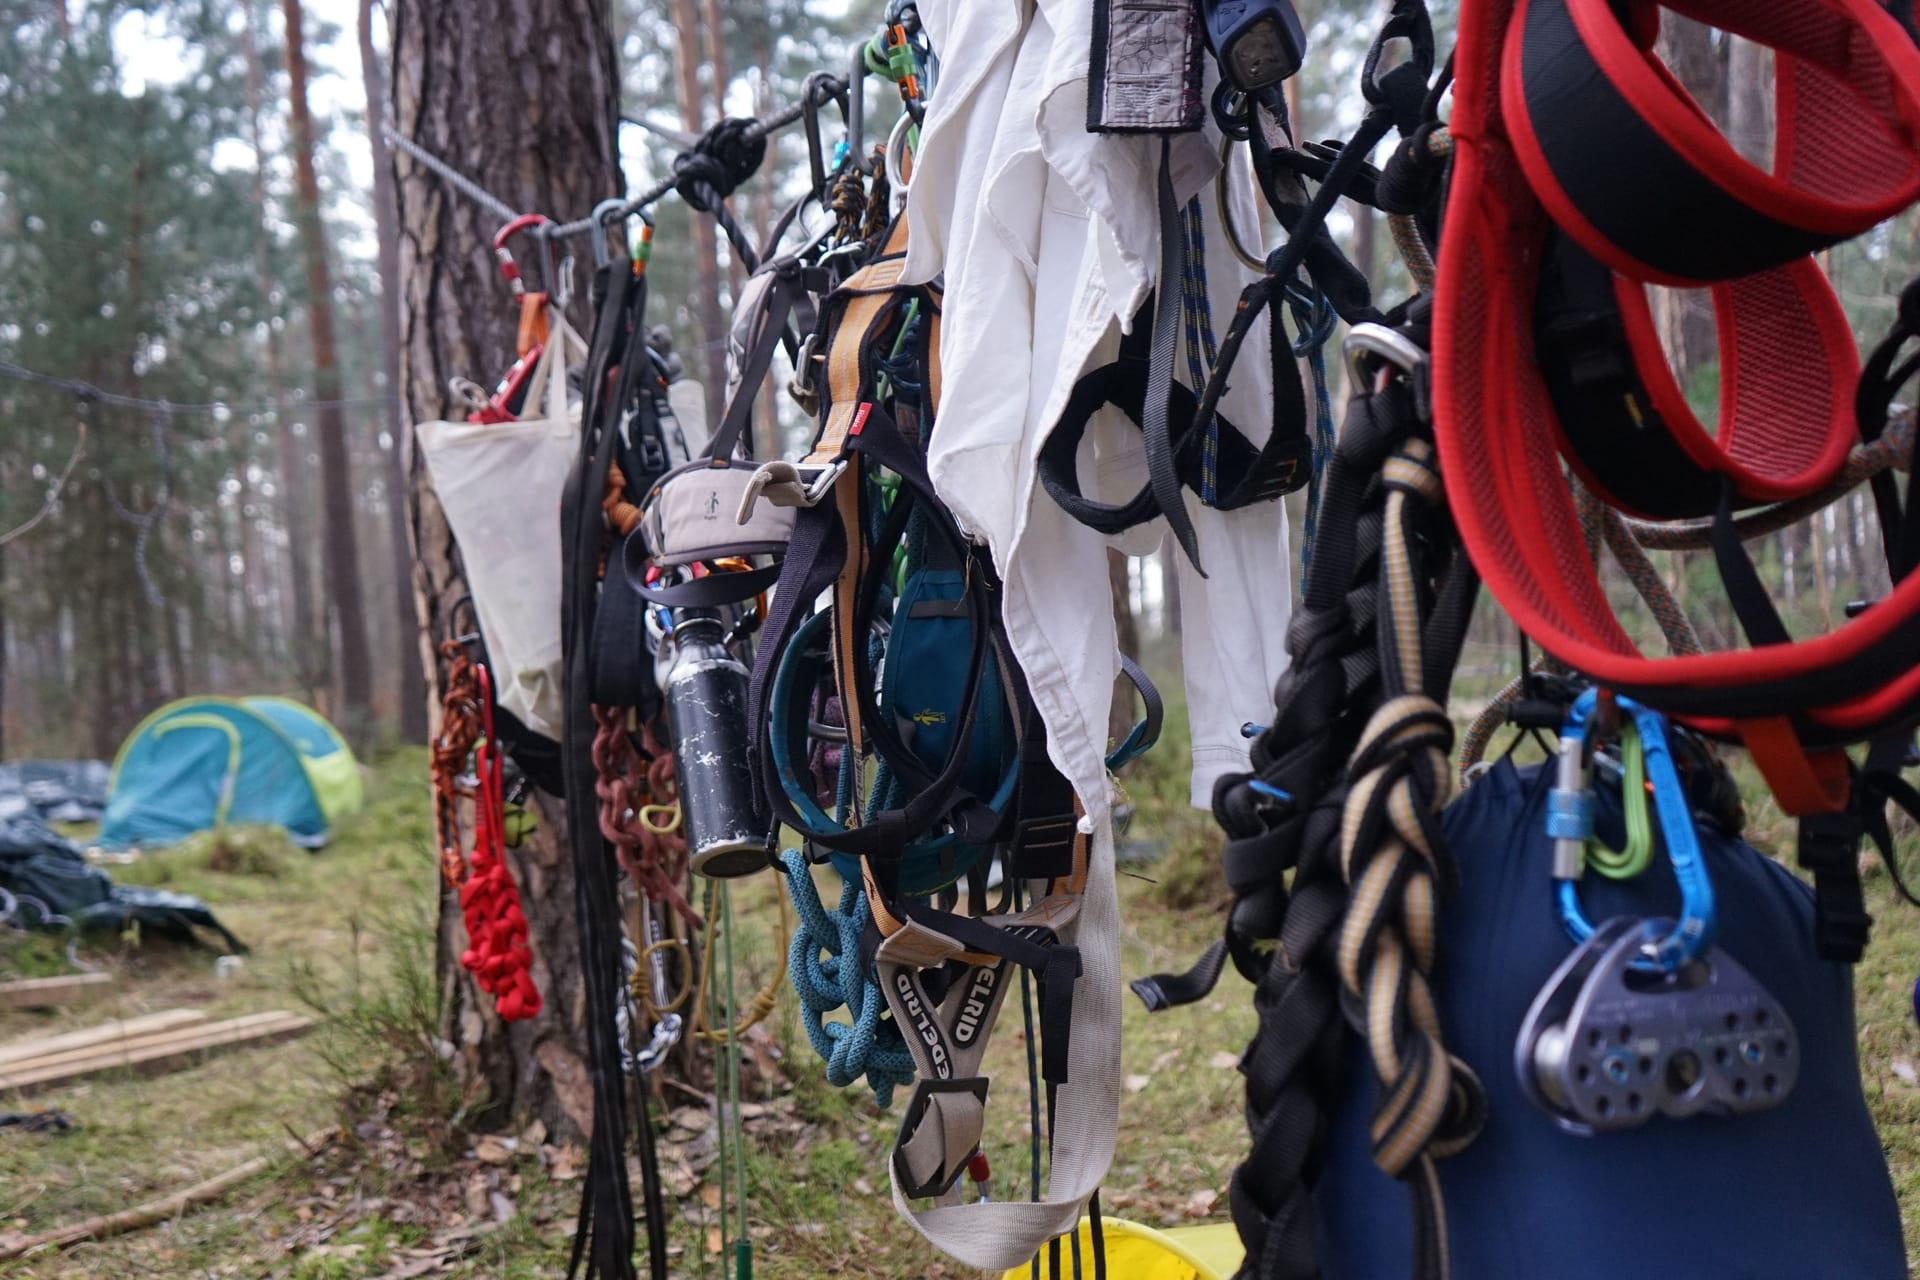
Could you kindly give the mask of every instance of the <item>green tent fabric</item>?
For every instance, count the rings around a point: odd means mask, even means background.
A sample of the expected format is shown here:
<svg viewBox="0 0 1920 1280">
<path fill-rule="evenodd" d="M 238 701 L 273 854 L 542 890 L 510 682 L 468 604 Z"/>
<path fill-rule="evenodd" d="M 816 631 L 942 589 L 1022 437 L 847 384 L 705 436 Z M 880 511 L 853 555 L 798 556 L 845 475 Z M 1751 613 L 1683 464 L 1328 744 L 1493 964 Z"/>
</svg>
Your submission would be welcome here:
<svg viewBox="0 0 1920 1280">
<path fill-rule="evenodd" d="M 276 697 L 223 698 L 201 697 L 176 701 L 148 716 L 126 740 L 114 762 L 110 794 L 98 842 L 106 848 L 166 845 L 199 831 L 231 823 L 278 825 L 297 843 L 314 848 L 326 843 L 334 820 L 361 807 L 360 769 L 345 741 L 317 712 L 293 700 Z"/>
</svg>

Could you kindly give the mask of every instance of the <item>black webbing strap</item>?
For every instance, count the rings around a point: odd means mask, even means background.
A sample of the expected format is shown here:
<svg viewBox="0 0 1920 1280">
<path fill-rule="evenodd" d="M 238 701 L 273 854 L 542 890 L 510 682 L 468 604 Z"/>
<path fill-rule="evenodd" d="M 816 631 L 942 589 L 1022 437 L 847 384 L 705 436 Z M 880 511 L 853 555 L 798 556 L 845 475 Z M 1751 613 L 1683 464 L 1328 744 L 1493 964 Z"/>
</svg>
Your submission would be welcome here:
<svg viewBox="0 0 1920 1280">
<path fill-rule="evenodd" d="M 632 325 L 646 294 L 644 281 L 631 282 L 625 271 L 601 271 L 595 280 L 600 302 L 586 376 L 581 452 L 564 491 L 562 509 L 562 637 L 564 684 L 563 765 L 585 1000 L 588 1069 L 595 1101 L 589 1145 L 589 1164 L 569 1269 L 571 1278 L 584 1262 L 587 1280 L 633 1280 L 633 1214 L 625 1151 L 627 1139 L 621 1056 L 616 1029 L 621 959 L 614 866 L 597 821 L 592 743 L 595 731 L 588 650 L 594 620 L 603 525 L 601 499 L 619 436 L 617 425 L 621 402 L 604 394 L 614 360 L 632 357 Z M 655 1280 L 666 1280 L 667 1264 L 664 1236 L 650 1239 L 650 1259 Z"/>
<path fill-rule="evenodd" d="M 596 706 L 633 708 L 642 721 L 650 719 L 660 706 L 661 694 L 654 677 L 652 658 L 645 645 L 645 614 L 647 605 L 630 574 L 619 569 L 636 549 L 645 554 L 638 531 L 623 538 L 607 561 L 615 570 L 605 574 L 593 619 L 588 658 L 591 669 L 591 699 Z"/>
<path fill-rule="evenodd" d="M 750 441 L 749 428 L 757 392 L 771 368 L 774 352 L 790 337 L 788 321 L 800 304 L 826 291 L 829 283 L 826 271 L 790 256 L 771 261 L 762 270 L 772 277 L 763 298 L 757 334 L 742 363 L 740 381 L 703 455 L 708 458 L 729 459 L 743 440 Z"/>
<path fill-rule="evenodd" d="M 1175 305 L 1177 282 L 1183 279 L 1184 238 L 1181 234 L 1181 214 L 1174 196 L 1170 166 L 1171 141 L 1162 138 L 1156 187 L 1160 230 L 1161 256 L 1157 280 L 1158 304 L 1155 308 L 1142 427 L 1151 495 L 1179 545 L 1197 569 L 1200 565 L 1197 541 L 1175 465 L 1169 418 L 1175 363 L 1180 332 L 1180 309 Z M 1304 414 L 1296 427 L 1304 437 Z M 1281 418 L 1276 412 L 1275 433 L 1279 433 Z"/>
</svg>

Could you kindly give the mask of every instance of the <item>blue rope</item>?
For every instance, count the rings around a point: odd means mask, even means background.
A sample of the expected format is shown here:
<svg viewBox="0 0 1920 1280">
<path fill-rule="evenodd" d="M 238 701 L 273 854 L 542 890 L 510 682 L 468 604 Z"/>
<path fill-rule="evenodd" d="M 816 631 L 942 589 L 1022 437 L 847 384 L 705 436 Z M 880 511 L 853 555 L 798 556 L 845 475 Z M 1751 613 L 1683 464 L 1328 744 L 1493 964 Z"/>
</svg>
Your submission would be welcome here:
<svg viewBox="0 0 1920 1280">
<path fill-rule="evenodd" d="M 1303 520 L 1302 576 L 1310 565 L 1324 471 L 1336 445 L 1336 435 L 1331 404 L 1324 348 L 1337 326 L 1338 317 L 1324 295 L 1314 292 L 1309 294 L 1290 287 L 1286 294 L 1299 334 L 1292 346 L 1294 354 L 1306 358 L 1314 399 L 1312 462 L 1306 509 Z"/>
<path fill-rule="evenodd" d="M 885 996 L 860 963 L 860 937 L 871 916 L 863 890 L 856 882 L 844 883 L 838 907 L 830 912 L 821 901 L 804 854 L 790 848 L 781 854 L 789 891 L 798 919 L 789 952 L 789 978 L 803 1011 L 803 1025 L 813 1048 L 826 1063 L 826 1078 L 834 1087 L 845 1087 L 864 1076 L 881 1108 L 889 1107 L 895 1087 L 912 1083 L 917 1071 L 898 1028 L 881 1014 L 886 1010 Z M 852 1014 L 849 1022 L 830 1019 L 827 1015 L 844 1007 Z"/>
</svg>

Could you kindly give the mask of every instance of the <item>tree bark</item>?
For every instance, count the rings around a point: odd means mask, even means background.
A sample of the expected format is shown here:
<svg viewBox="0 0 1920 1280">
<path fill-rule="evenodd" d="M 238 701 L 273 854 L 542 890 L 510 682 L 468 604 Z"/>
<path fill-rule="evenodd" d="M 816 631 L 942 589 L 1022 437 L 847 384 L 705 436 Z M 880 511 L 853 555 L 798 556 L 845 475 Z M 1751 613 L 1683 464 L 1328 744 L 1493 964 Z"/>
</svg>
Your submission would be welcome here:
<svg viewBox="0 0 1920 1280">
<path fill-rule="evenodd" d="M 400 273 L 393 176 L 384 132 L 386 121 L 386 82 L 373 41 L 373 0 L 361 0 L 358 19 L 358 40 L 366 104 L 366 120 L 373 160 L 373 191 L 380 290 L 380 368 L 384 382 L 380 396 L 390 445 L 382 453 L 386 463 L 387 523 L 401 645 L 393 655 L 398 674 L 397 695 L 402 739 L 413 744 L 427 741 L 428 703 L 426 672 L 432 661 L 431 647 L 424 645 L 411 577 L 413 560 L 404 505 L 407 481 L 401 459 L 409 431 L 400 402 Z"/>
<path fill-rule="evenodd" d="M 717 231 L 712 219 L 698 214 L 691 217 L 691 236 L 700 294 L 698 311 L 701 319 L 702 361 L 686 360 L 688 370 L 703 369 L 708 431 L 715 429 L 723 416 L 726 377 L 725 350 L 726 328 L 721 302 Z M 671 12 L 678 42 L 675 61 L 678 104 L 684 129 L 697 135 L 706 127 L 698 76 L 701 42 L 696 0 L 672 0 Z"/>
<path fill-rule="evenodd" d="M 301 0 L 282 0 L 298 225 L 305 264 L 308 319 L 313 356 L 320 481 L 322 492 L 324 566 L 338 660 L 336 667 L 341 726 L 350 739 L 365 744 L 371 732 L 371 665 L 354 522 L 355 496 L 340 393 L 330 273 L 314 156 L 314 129 L 308 103 Z"/>
<path fill-rule="evenodd" d="M 1658 50 L 1685 89 L 1717 124 L 1725 125 L 1728 119 L 1728 80 L 1724 49 L 1716 48 L 1712 28 L 1674 13 L 1663 17 Z M 1660 291 L 1656 296 L 1665 336 L 1682 390 L 1691 390 L 1697 372 L 1718 360 L 1716 330 L 1710 297 L 1705 289 Z"/>
<path fill-rule="evenodd" d="M 308 502 L 298 440 L 287 412 L 277 407 L 273 412 L 276 434 L 279 506 L 287 539 L 287 587 L 282 628 L 300 685 L 312 700 L 325 681 L 318 657 L 325 652 L 314 616 L 315 601 Z M 262 124 L 263 74 L 256 35 L 256 0 L 243 0 L 242 46 L 245 58 L 250 144 L 256 157 L 251 192 L 256 215 L 255 270 L 262 306 L 267 308 L 266 358 L 268 391 L 277 405 L 284 398 L 285 386 L 281 334 L 275 327 L 275 277 L 272 261 L 265 179 L 267 162 Z"/>
<path fill-rule="evenodd" d="M 393 126 L 514 206 L 570 218 L 622 189 L 615 138 L 618 85 L 608 7 L 593 0 L 470 0 L 456 5 L 420 0 L 392 0 L 390 36 Z M 446 1039 L 455 1046 L 454 1069 L 465 1087 L 484 1096 L 503 1124 L 534 1116 L 577 1140 L 592 1122 L 592 1091 L 583 1053 L 584 996 L 562 806 L 535 793 L 539 827 L 508 857 L 521 889 L 544 1009 L 533 1020 L 505 1025 L 459 964 L 466 937 L 456 896 L 442 893 L 437 952 Z M 401 389 L 412 422 L 456 415 L 446 384 L 456 374 L 490 383 L 513 359 L 518 315 L 496 273 L 489 249 L 495 218 L 397 150 L 393 155 L 400 257 Z M 453 635 L 451 613 L 467 589 L 459 554 L 423 463 L 411 448 L 407 456 L 411 534 L 417 556 L 413 579 L 429 639 Z M 551 510 L 527 518 L 557 520 Z"/>
</svg>

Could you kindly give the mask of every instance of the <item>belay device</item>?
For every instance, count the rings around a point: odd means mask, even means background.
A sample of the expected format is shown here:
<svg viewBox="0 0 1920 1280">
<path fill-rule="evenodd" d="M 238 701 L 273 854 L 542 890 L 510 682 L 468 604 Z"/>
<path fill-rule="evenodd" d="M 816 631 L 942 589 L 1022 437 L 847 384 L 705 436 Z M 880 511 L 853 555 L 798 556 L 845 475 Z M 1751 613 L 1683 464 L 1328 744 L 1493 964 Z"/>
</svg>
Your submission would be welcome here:
<svg viewBox="0 0 1920 1280">
<path fill-rule="evenodd" d="M 1561 738 L 1557 785 L 1551 794 L 1546 828 L 1554 840 L 1554 875 L 1562 922 L 1580 946 L 1560 965 L 1531 1006 L 1517 1038 L 1513 1061 L 1524 1092 L 1572 1133 L 1632 1128 L 1659 1112 L 1673 1117 L 1766 1110 L 1783 1102 L 1797 1079 L 1800 1045 L 1785 1009 L 1739 963 L 1712 943 L 1717 921 L 1712 889 L 1662 716 L 1625 698 L 1614 701 L 1620 712 L 1633 718 L 1666 848 L 1682 891 L 1683 911 L 1677 920 L 1616 917 L 1595 928 L 1581 910 L 1578 889 L 1593 832 L 1593 795 L 1582 774 L 1590 769 L 1597 691 L 1588 688 L 1574 703 Z M 1628 812 L 1647 803 L 1646 786 L 1622 798 Z"/>
</svg>

